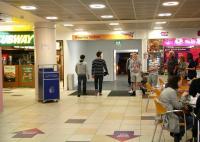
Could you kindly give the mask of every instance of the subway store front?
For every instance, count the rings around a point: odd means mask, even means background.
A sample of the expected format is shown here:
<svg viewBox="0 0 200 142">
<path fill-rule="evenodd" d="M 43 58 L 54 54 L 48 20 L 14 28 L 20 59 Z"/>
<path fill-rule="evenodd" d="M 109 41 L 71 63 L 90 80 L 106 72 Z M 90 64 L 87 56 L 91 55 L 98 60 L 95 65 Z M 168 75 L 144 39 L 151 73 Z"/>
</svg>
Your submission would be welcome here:
<svg viewBox="0 0 200 142">
<path fill-rule="evenodd" d="M 35 76 L 34 65 L 34 35 L 33 31 L 3 31 L 1 32 L 0 33 L 0 47 L 2 55 L 2 61 L 3 67 L 2 65 L 3 79 L 3 86 L 4 88 L 15 87 L 34 87 L 35 83 L 35 79 L 34 74 Z"/>
</svg>

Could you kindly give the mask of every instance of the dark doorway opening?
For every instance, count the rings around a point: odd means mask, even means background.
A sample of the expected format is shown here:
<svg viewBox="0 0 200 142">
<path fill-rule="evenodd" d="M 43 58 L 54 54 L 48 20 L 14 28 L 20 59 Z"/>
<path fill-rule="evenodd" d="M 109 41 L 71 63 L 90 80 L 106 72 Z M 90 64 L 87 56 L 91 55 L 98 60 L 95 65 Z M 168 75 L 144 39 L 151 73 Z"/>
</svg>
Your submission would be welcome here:
<svg viewBox="0 0 200 142">
<path fill-rule="evenodd" d="M 130 57 L 130 53 L 116 53 L 116 66 L 117 64 L 116 71 L 117 76 L 118 75 L 122 75 L 127 74 L 126 67 L 126 63 L 129 57 Z"/>
</svg>

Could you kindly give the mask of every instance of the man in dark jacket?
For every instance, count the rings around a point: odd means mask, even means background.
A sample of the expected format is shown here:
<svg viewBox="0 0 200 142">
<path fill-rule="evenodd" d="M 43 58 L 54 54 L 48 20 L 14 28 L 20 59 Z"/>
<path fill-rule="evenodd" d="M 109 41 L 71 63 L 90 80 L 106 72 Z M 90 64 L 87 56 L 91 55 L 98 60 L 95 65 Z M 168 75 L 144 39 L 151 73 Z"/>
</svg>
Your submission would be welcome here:
<svg viewBox="0 0 200 142">
<path fill-rule="evenodd" d="M 95 90 L 97 94 L 102 95 L 102 89 L 103 77 L 106 75 L 108 75 L 108 72 L 105 60 L 103 59 L 102 58 L 102 52 L 100 51 L 99 50 L 96 54 L 97 58 L 92 61 L 92 77 L 94 78 Z"/>
<path fill-rule="evenodd" d="M 130 53 L 130 58 L 127 59 L 126 66 L 126 71 L 128 75 L 128 82 L 129 88 L 131 86 L 131 82 L 130 69 L 130 61 L 132 57 L 132 53 Z"/>
</svg>

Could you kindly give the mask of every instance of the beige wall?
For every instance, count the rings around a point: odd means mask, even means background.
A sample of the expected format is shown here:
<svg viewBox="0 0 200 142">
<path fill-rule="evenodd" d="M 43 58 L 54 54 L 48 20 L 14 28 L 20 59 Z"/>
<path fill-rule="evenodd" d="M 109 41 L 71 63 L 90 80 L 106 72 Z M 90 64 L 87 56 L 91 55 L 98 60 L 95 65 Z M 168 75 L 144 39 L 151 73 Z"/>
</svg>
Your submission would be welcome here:
<svg viewBox="0 0 200 142">
<path fill-rule="evenodd" d="M 3 77 L 2 73 L 2 69 L 3 71 L 2 66 L 2 60 L 0 63 L 0 112 L 4 111 L 3 110 L 3 93 L 2 86 L 3 82 L 2 81 L 2 75 Z M 0 59 L 2 59 L 2 51 L 0 46 Z"/>
</svg>

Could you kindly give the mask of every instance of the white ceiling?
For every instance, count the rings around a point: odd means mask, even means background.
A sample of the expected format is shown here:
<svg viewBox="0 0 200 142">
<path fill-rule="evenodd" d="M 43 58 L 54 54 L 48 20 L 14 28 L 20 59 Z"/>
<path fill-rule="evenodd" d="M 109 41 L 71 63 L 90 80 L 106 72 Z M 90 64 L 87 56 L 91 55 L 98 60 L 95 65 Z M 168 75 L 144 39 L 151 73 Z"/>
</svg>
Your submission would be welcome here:
<svg viewBox="0 0 200 142">
<path fill-rule="evenodd" d="M 145 29 L 152 29 L 155 25 L 155 21 L 167 21 L 167 24 L 161 26 L 165 28 L 200 28 L 200 0 L 175 0 L 180 2 L 179 6 L 173 7 L 163 7 L 162 3 L 168 0 L 0 0 L 18 8 L 22 5 L 33 5 L 37 7 L 37 10 L 33 11 L 28 11 L 32 13 L 32 14 L 45 19 L 46 16 L 57 16 L 59 20 L 56 20 L 56 23 L 64 24 L 65 23 L 71 23 L 76 25 L 73 27 L 65 27 L 73 30 L 77 28 L 83 28 L 86 30 L 113 30 L 114 27 L 107 25 L 110 21 L 100 18 L 101 15 L 105 15 L 110 14 L 114 16 L 114 18 L 110 20 L 120 22 L 120 25 L 115 27 L 120 27 L 124 30 Z M 98 3 L 105 4 L 107 8 L 101 9 L 93 9 L 89 8 L 89 4 Z M 168 12 L 172 13 L 172 16 L 163 18 L 157 16 L 158 13 Z M 173 1 L 169 0 L 167 1 Z"/>
</svg>

